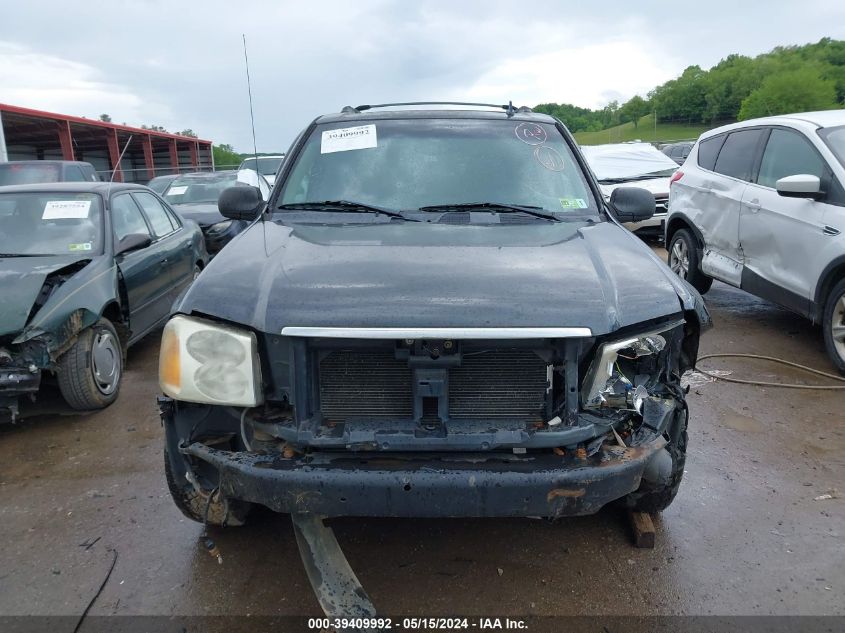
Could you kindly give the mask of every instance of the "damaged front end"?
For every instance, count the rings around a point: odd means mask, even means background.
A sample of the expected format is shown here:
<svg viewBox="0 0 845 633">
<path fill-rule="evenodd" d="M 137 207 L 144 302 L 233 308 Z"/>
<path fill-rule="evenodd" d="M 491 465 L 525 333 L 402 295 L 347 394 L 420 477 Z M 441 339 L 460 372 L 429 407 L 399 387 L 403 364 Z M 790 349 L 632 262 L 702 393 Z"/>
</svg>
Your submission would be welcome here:
<svg viewBox="0 0 845 633">
<path fill-rule="evenodd" d="M 286 335 L 259 335 L 196 318 L 177 316 L 162 340 L 162 387 L 170 397 L 161 400 L 170 472 L 202 495 L 216 488 L 228 498 L 265 505 L 276 511 L 325 515 L 434 517 L 455 516 L 559 516 L 589 514 L 626 495 L 634 499 L 643 486 L 670 486 L 676 464 L 671 447 L 686 430 L 687 410 L 679 376 L 693 364 L 701 324 L 690 314 L 601 337 L 583 334 L 561 337 L 513 337 L 513 332 L 489 338 L 469 335 L 394 338 L 296 331 Z M 225 366 L 189 341 L 205 328 L 243 337 L 242 351 L 254 344 L 255 366 L 231 344 Z M 212 380 L 194 390 L 195 376 L 224 378 L 226 366 L 252 400 L 236 403 L 215 401 Z M 220 350 L 228 345 L 222 337 L 214 346 Z"/>
<path fill-rule="evenodd" d="M 5 293 L 5 303 L 0 310 L 0 413 L 7 411 L 13 423 L 19 414 L 20 399 L 33 401 L 41 386 L 43 374 L 56 372 L 59 358 L 74 344 L 82 331 L 96 323 L 106 305 L 117 304 L 114 267 L 103 258 L 68 261 L 39 266 L 26 259 L 16 260 L 2 288 Z"/>
</svg>

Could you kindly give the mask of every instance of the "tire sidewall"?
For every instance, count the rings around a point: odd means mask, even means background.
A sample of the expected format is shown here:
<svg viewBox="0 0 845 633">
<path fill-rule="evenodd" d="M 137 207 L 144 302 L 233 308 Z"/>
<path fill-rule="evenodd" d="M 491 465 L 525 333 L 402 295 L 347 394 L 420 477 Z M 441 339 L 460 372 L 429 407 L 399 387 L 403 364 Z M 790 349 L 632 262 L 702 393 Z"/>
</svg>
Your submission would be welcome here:
<svg viewBox="0 0 845 633">
<path fill-rule="evenodd" d="M 107 319 L 103 318 L 82 332 L 68 351 L 59 359 L 57 376 L 60 390 L 64 398 L 71 408 L 84 411 L 92 411 L 107 407 L 117 399 L 120 391 L 124 366 L 124 350 L 115 328 Z M 118 376 L 116 388 L 107 395 L 101 391 L 94 376 L 93 347 L 96 334 L 105 330 L 113 337 L 118 347 Z"/>
<path fill-rule="evenodd" d="M 829 357 L 840 373 L 845 374 L 845 359 L 839 353 L 835 347 L 832 332 L 832 322 L 834 309 L 839 300 L 845 295 L 845 279 L 841 279 L 833 288 L 829 294 L 825 306 L 823 321 L 823 327 L 825 346 Z"/>
</svg>

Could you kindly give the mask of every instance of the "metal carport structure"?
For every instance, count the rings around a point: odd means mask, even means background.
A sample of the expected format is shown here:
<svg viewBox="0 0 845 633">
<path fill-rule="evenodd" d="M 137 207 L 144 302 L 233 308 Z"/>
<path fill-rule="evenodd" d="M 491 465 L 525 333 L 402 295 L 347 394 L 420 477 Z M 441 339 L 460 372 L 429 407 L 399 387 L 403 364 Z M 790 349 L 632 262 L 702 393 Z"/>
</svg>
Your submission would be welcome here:
<svg viewBox="0 0 845 633">
<path fill-rule="evenodd" d="M 10 160 L 57 159 L 91 162 L 104 179 L 110 178 L 114 170 L 114 181 L 147 183 L 153 176 L 190 171 L 209 171 L 214 169 L 211 141 L 180 135 L 21 107 L 0 103 L 0 161 Z"/>
</svg>

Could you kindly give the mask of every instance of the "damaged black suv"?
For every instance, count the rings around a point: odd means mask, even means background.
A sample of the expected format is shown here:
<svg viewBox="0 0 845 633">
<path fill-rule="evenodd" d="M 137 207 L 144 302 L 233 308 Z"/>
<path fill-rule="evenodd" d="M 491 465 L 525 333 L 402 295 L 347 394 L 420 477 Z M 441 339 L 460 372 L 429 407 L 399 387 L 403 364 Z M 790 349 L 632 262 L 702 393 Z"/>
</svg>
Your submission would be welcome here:
<svg viewBox="0 0 845 633">
<path fill-rule="evenodd" d="M 680 376 L 695 364 L 700 335 L 711 323 L 699 293 L 676 276 L 619 222 L 643 220 L 654 212 L 654 197 L 643 189 L 617 188 L 607 204 L 571 135 L 559 121 L 524 108 L 418 109 L 361 106 L 315 119 L 293 143 L 268 204 L 252 188 L 231 188 L 221 194 L 219 209 L 227 218 L 255 220 L 203 272 L 176 305 L 163 336 L 160 360 L 161 408 L 166 437 L 165 468 L 173 499 L 186 516 L 218 525 L 243 523 L 253 503 L 281 512 L 324 515 L 427 517 L 558 516 L 593 513 L 617 498 L 635 510 L 658 511 L 669 505 L 678 490 L 686 458 L 688 411 Z"/>
</svg>

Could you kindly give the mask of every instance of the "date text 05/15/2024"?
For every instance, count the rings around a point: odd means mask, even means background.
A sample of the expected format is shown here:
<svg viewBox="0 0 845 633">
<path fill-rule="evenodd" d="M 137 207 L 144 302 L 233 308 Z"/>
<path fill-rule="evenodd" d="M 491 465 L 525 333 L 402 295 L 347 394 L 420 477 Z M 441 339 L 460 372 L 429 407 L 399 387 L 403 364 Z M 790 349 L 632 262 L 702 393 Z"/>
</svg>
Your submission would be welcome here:
<svg viewBox="0 0 845 633">
<path fill-rule="evenodd" d="M 493 617 L 459 618 L 429 617 L 405 617 L 400 620 L 387 617 L 357 618 L 308 618 L 308 630 L 325 630 L 329 629 L 344 630 L 350 629 L 361 630 L 371 629 L 375 631 L 400 630 L 419 630 L 424 631 L 447 630 L 527 630 L 527 623 L 521 619 Z"/>
</svg>

